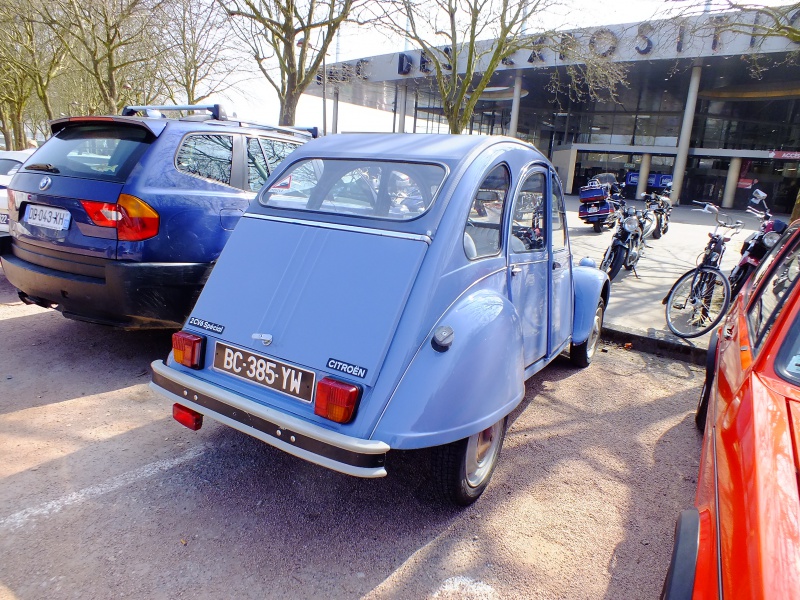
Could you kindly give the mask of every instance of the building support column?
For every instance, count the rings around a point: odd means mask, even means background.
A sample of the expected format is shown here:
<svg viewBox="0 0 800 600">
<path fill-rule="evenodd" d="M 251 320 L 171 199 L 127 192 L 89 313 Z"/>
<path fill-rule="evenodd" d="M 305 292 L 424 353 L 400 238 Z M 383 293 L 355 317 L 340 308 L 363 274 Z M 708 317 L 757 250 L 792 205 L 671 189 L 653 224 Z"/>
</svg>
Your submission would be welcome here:
<svg viewBox="0 0 800 600">
<path fill-rule="evenodd" d="M 515 77 L 509 129 L 508 134 L 511 137 L 516 137 L 517 133 L 519 114 L 521 95 L 521 88 L 522 78 L 519 74 Z"/>
<path fill-rule="evenodd" d="M 693 123 L 702 71 L 702 67 L 698 65 L 692 67 L 691 77 L 685 107 L 673 172 L 673 182 L 672 191 L 670 197 L 673 203 L 677 202 L 682 188 L 686 167 Z"/>
<path fill-rule="evenodd" d="M 649 177 L 652 154 L 643 154 L 639 170 L 637 187 L 635 196 L 637 199 L 642 197 L 642 193 L 646 192 L 647 185 L 647 181 Z"/>
<path fill-rule="evenodd" d="M 337 86 L 334 90 L 333 101 L 332 124 L 332 133 L 337 135 L 338 131 L 338 119 L 339 97 L 339 90 Z"/>
<path fill-rule="evenodd" d="M 406 117 L 407 95 L 407 84 L 403 84 L 399 89 L 399 95 L 398 99 L 399 109 L 399 118 L 398 133 L 405 133 Z"/>
<path fill-rule="evenodd" d="M 732 157 L 730 163 L 727 175 L 722 201 L 722 206 L 725 208 L 733 208 L 735 196 L 738 184 L 742 161 L 741 157 Z"/>
</svg>

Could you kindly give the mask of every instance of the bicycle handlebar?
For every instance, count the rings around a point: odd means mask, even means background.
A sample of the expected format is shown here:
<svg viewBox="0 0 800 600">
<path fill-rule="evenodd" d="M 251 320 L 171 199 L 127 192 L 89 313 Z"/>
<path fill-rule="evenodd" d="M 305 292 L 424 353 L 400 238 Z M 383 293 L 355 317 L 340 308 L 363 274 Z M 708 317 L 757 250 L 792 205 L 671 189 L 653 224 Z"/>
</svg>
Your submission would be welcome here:
<svg viewBox="0 0 800 600">
<path fill-rule="evenodd" d="M 742 229 L 744 225 L 743 221 L 737 220 L 732 223 L 730 216 L 724 213 L 720 213 L 718 207 L 712 203 L 693 200 L 693 204 L 703 205 L 703 209 L 691 209 L 708 213 L 714 213 L 716 222 L 720 226 L 729 229 L 735 229 L 735 233 Z"/>
</svg>

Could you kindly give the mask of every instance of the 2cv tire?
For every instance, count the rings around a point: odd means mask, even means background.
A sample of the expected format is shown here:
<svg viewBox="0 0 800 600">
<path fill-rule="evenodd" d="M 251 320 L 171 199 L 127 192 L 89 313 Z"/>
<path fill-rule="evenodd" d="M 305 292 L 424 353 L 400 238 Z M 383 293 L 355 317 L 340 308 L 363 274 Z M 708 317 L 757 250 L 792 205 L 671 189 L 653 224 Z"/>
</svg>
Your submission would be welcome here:
<svg viewBox="0 0 800 600">
<path fill-rule="evenodd" d="M 586 341 L 580 344 L 570 344 L 570 360 L 576 366 L 582 368 L 588 367 L 591 362 L 599 343 L 604 317 L 605 304 L 604 300 L 600 298 L 594 317 L 592 324 L 592 328 Z"/>
<path fill-rule="evenodd" d="M 488 485 L 498 460 L 506 432 L 507 416 L 492 426 L 467 438 L 446 445 L 435 447 L 432 459 L 432 473 L 437 493 L 441 498 L 460 506 L 469 506 L 477 500 Z"/>
</svg>

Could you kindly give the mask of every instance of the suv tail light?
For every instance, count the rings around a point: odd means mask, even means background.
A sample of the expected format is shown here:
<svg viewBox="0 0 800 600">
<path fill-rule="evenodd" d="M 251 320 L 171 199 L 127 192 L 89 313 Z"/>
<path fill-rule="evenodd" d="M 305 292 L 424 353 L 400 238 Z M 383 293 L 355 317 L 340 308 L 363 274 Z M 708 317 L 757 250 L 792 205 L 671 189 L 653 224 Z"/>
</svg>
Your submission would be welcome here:
<svg viewBox="0 0 800 600">
<path fill-rule="evenodd" d="M 318 383 L 314 410 L 315 414 L 339 423 L 347 423 L 352 419 L 361 393 L 360 387 L 356 385 L 342 382 L 326 376 Z"/>
<path fill-rule="evenodd" d="M 203 365 L 203 354 L 205 338 L 201 336 L 183 331 L 180 331 L 173 334 L 172 338 L 173 358 L 180 364 L 193 369 L 201 369 Z"/>
<path fill-rule="evenodd" d="M 7 189 L 7 193 L 8 209 L 10 214 L 16 212 L 16 201 L 15 194 L 19 193 L 10 189 Z"/>
<path fill-rule="evenodd" d="M 81 204 L 94 224 L 103 227 L 115 228 L 117 232 L 117 239 L 121 241 L 139 241 L 151 238 L 158 234 L 159 226 L 159 215 L 153 208 L 137 197 L 126 194 L 120 194 L 117 203 L 111 203 L 81 200 Z"/>
</svg>

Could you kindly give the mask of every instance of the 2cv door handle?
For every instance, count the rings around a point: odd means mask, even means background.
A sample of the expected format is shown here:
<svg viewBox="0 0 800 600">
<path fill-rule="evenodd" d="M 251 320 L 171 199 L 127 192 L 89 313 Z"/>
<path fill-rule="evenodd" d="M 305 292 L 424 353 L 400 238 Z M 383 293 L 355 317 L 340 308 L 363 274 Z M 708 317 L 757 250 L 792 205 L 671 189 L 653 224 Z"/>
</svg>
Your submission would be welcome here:
<svg viewBox="0 0 800 600">
<path fill-rule="evenodd" d="M 517 265 L 513 265 L 511 268 L 511 272 L 512 276 L 517 274 L 521 272 L 522 270 L 522 268 L 521 267 Z"/>
<path fill-rule="evenodd" d="M 560 269 L 561 267 L 561 263 L 554 261 L 552 264 L 552 269 L 555 270 Z"/>
</svg>

